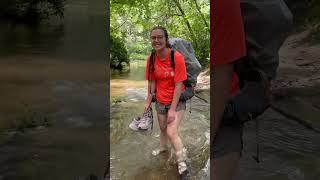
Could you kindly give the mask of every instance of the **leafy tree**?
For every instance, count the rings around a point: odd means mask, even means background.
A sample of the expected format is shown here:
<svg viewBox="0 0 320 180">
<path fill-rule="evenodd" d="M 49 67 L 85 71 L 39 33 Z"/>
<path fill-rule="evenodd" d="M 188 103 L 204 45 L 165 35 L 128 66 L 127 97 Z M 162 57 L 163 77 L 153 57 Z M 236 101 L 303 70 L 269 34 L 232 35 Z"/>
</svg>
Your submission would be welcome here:
<svg viewBox="0 0 320 180">
<path fill-rule="evenodd" d="M 320 18 L 320 2 L 316 0 L 285 0 L 285 1 L 292 12 L 294 16 L 294 20 L 297 24 L 309 22 L 309 23 L 318 22 L 319 24 Z"/>
<path fill-rule="evenodd" d="M 110 64 L 111 68 L 116 69 L 123 69 L 124 65 L 129 65 L 129 58 L 128 54 L 124 41 L 120 38 L 115 35 L 111 34 L 110 39 L 111 47 L 110 52 L 110 56 L 111 62 Z"/>
<path fill-rule="evenodd" d="M 320 42 L 320 1 L 318 0 L 285 0 L 285 1 L 289 7 L 293 15 L 294 19 L 295 29 L 298 30 L 304 29 L 306 27 L 310 28 L 311 26 L 311 32 L 308 38 L 305 40 L 313 42 L 318 43 Z"/>
<path fill-rule="evenodd" d="M 178 37 L 183 38 L 191 42 L 195 50 L 196 55 L 201 64 L 205 66 L 209 64 L 210 41 L 209 24 L 210 11 L 209 0 L 169 0 L 163 1 L 133 0 L 110 0 L 110 12 L 111 32 L 115 33 L 125 41 L 128 46 L 130 57 L 132 52 L 138 48 L 132 48 L 135 46 L 144 47 L 147 49 L 143 52 L 139 52 L 147 55 L 150 51 L 150 29 L 155 26 L 160 25 L 167 28 L 170 37 Z"/>
<path fill-rule="evenodd" d="M 31 23 L 40 22 L 41 20 L 48 19 L 51 15 L 63 17 L 64 11 L 65 0 L 1 0 L 0 3 L 0 18 L 3 19 L 15 21 L 21 21 Z"/>
</svg>

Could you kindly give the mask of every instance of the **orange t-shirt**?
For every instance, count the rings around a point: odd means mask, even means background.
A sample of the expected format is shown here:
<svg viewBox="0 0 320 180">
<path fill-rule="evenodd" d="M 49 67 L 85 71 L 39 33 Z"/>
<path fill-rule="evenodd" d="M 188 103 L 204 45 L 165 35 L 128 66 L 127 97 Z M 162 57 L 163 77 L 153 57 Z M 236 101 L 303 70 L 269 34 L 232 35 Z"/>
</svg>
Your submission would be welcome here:
<svg viewBox="0 0 320 180">
<path fill-rule="evenodd" d="M 246 55 L 246 50 L 245 37 L 244 26 L 241 11 L 240 4 L 240 0 L 215 0 L 217 1 L 212 1 L 211 6 L 210 15 L 211 27 L 211 52 L 212 58 L 211 62 L 213 65 L 217 65 L 231 63 Z"/>
<path fill-rule="evenodd" d="M 210 10 L 211 19 L 210 17 L 211 23 L 211 63 L 215 66 L 231 63 L 237 60 L 246 55 L 245 35 L 243 22 L 241 14 L 240 0 L 216 0 L 210 3 L 211 12 Z M 233 73 L 231 83 L 231 95 L 234 96 L 239 89 L 238 83 L 239 79 L 236 73 Z"/>
<path fill-rule="evenodd" d="M 184 58 L 182 54 L 176 51 L 175 50 L 174 56 L 174 60 L 175 68 L 172 68 L 170 61 L 170 51 L 172 51 L 168 48 L 168 52 L 165 58 L 166 59 L 161 60 L 155 55 L 154 71 L 153 72 L 151 68 L 150 70 L 150 80 L 155 80 L 156 84 L 156 95 L 157 101 L 165 105 L 168 105 L 172 103 L 174 93 L 175 85 L 176 83 L 181 82 L 187 79 L 187 76 L 185 62 Z M 146 80 L 148 80 L 150 55 L 147 59 L 146 74 Z M 182 93 L 184 90 L 184 85 L 182 85 Z"/>
</svg>

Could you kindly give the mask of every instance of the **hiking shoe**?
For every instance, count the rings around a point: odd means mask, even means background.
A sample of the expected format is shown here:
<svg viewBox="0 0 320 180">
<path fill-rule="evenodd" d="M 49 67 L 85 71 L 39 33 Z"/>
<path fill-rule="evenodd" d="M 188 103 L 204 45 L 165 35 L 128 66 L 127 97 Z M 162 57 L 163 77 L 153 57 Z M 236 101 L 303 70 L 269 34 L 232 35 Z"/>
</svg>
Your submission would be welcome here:
<svg viewBox="0 0 320 180">
<path fill-rule="evenodd" d="M 190 178 L 188 178 L 189 172 L 190 171 L 186 170 L 181 173 L 183 174 L 180 174 L 181 180 L 186 180 Z"/>
<path fill-rule="evenodd" d="M 177 161 L 178 165 L 178 169 L 179 175 L 184 176 L 188 174 L 188 169 L 185 161 L 179 160 L 181 161 Z"/>
<path fill-rule="evenodd" d="M 186 176 L 188 174 L 188 170 L 186 162 L 187 155 L 187 151 L 184 147 L 181 151 L 176 152 L 176 156 L 179 156 L 179 159 L 177 159 L 178 169 L 178 173 L 179 171 L 180 176 Z"/>
<path fill-rule="evenodd" d="M 138 128 L 141 130 L 145 130 L 149 129 L 153 122 L 153 118 L 152 109 L 151 107 L 149 108 L 148 109 L 145 113 L 144 113 L 139 122 Z"/>
<path fill-rule="evenodd" d="M 139 126 L 141 118 L 142 117 L 137 116 L 139 117 L 134 118 L 133 120 L 129 125 L 129 126 L 132 130 L 137 131 L 139 130 Z"/>
</svg>

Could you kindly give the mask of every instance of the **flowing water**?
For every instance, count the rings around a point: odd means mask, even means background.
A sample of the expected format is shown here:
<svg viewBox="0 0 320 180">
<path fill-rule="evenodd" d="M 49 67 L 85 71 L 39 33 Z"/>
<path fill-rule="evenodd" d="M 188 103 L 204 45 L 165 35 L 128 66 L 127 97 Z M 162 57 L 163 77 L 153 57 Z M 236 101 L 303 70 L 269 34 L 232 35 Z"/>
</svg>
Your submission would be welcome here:
<svg viewBox="0 0 320 180">
<path fill-rule="evenodd" d="M 68 0 L 65 9 L 65 15 L 63 19 L 53 18 L 38 25 L 14 24 L 7 22 L 0 22 L 0 62 L 1 66 L 0 77 L 1 81 L 0 124 L 0 179 L 5 180 L 23 179 L 30 180 L 41 179 L 45 180 L 84 179 L 91 174 L 102 178 L 106 167 L 106 151 L 108 147 L 105 136 L 107 107 L 106 102 L 107 98 L 105 74 L 107 70 L 105 60 L 105 7 L 104 2 L 88 0 Z M 35 122 L 45 118 L 52 125 L 39 124 L 34 128 L 23 128 L 23 130 L 17 130 L 20 126 Z"/>
<path fill-rule="evenodd" d="M 135 116 L 142 116 L 144 102 L 146 98 L 147 90 L 147 82 L 145 79 L 145 68 L 144 63 L 132 63 L 130 72 L 120 74 L 115 71 L 112 75 L 110 86 L 111 101 L 113 101 L 111 108 L 111 127 L 110 140 L 111 176 L 113 180 L 118 179 L 142 179 L 150 180 L 165 179 L 179 179 L 176 166 L 169 153 L 154 158 L 151 152 L 159 147 L 159 127 L 157 122 L 155 109 L 153 110 L 154 118 L 154 126 L 153 131 L 144 132 L 144 133 L 132 131 L 128 126 Z M 198 98 L 194 97 L 191 102 L 191 114 L 190 111 L 190 103 L 187 103 L 187 110 L 183 121 L 179 130 L 182 140 L 188 151 L 188 163 L 190 166 L 190 179 L 210 179 L 204 176 L 205 172 L 202 172 L 206 165 L 209 154 L 209 104 Z"/>
</svg>

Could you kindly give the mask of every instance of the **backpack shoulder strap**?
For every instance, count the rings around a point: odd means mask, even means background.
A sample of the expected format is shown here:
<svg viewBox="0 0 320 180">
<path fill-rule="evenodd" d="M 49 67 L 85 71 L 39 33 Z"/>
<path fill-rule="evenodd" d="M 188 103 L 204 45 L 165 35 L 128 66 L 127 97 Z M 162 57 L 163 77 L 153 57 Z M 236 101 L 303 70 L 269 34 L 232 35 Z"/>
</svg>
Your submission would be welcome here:
<svg viewBox="0 0 320 180">
<path fill-rule="evenodd" d="M 175 50 L 173 49 L 171 49 L 170 54 L 170 63 L 173 69 L 174 68 L 175 68 L 174 56 Z"/>
<path fill-rule="evenodd" d="M 148 75 L 148 80 L 150 80 L 150 72 L 151 70 L 154 71 L 154 52 L 153 49 L 149 59 Z"/>
<path fill-rule="evenodd" d="M 153 72 L 155 69 L 154 65 L 155 63 L 155 53 L 153 49 L 150 57 L 150 61 L 149 59 L 150 63 L 151 69 Z"/>
<path fill-rule="evenodd" d="M 155 69 L 154 65 L 155 63 L 155 54 L 153 50 L 152 51 L 150 58 L 150 63 L 149 65 L 151 66 L 151 70 L 154 71 Z M 174 68 L 175 68 L 174 56 L 175 50 L 173 49 L 171 49 L 170 54 L 170 63 L 173 69 Z M 150 67 L 149 68 L 150 70 Z"/>
</svg>

